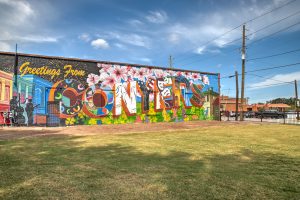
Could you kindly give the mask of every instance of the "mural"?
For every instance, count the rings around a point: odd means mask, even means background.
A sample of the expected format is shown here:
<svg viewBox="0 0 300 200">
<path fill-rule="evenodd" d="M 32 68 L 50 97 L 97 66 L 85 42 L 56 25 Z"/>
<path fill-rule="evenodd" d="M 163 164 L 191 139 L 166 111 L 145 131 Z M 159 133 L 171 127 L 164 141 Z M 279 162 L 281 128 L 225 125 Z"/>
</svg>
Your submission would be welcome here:
<svg viewBox="0 0 300 200">
<path fill-rule="evenodd" d="M 219 74 L 183 71 L 153 67 L 125 65 L 114 63 L 98 63 L 75 59 L 66 59 L 38 56 L 32 56 L 24 54 L 18 56 L 18 76 L 13 76 L 15 56 L 9 53 L 0 53 L 0 93 L 0 113 L 10 113 L 12 124 L 37 125 L 46 124 L 50 119 L 58 121 L 63 125 L 96 124 L 110 124 L 147 122 L 177 122 L 181 121 L 219 119 Z M 49 104 L 58 105 L 50 109 Z M 2 124 L 6 120 L 2 118 Z"/>
</svg>

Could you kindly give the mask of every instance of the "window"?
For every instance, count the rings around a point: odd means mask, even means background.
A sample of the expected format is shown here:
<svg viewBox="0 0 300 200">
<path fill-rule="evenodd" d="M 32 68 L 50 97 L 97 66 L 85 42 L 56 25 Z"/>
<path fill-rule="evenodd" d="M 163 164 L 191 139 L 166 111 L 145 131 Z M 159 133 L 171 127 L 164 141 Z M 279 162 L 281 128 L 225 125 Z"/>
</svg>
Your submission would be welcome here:
<svg viewBox="0 0 300 200">
<path fill-rule="evenodd" d="M 11 86 L 7 85 L 5 87 L 5 101 L 9 101 L 10 99 L 10 87 Z"/>
</svg>

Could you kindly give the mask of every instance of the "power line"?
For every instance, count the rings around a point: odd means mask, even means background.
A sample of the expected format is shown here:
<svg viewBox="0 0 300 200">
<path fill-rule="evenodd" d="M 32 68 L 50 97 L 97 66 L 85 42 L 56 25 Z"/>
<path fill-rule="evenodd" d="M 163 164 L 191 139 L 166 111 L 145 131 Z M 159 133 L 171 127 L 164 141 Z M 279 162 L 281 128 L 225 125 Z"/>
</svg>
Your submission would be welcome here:
<svg viewBox="0 0 300 200">
<path fill-rule="evenodd" d="M 255 43 L 260 42 L 260 41 L 265 39 L 266 38 L 270 37 L 281 32 L 289 29 L 299 24 L 300 24 L 300 21 L 298 21 L 298 22 L 291 25 L 282 29 L 280 29 L 280 30 L 275 32 L 271 34 L 261 38 L 252 42 L 248 45 L 248 47 L 254 44 Z"/>
<path fill-rule="evenodd" d="M 242 26 L 243 24 L 251 22 L 268 14 L 275 11 L 288 5 L 296 1 L 297 0 L 291 0 L 293 1 L 288 1 L 283 4 L 280 6 L 274 8 L 266 12 L 251 19 L 244 22 L 237 26 L 233 28 L 228 31 L 227 31 L 220 35 L 215 38 L 212 39 L 206 42 L 199 46 L 203 46 L 207 45 L 216 40 L 233 31 Z M 185 58 L 183 59 L 178 59 L 181 60 L 186 60 Z M 179 55 L 176 59 L 175 57 L 176 61 L 179 56 L 180 57 Z M 196 50 L 194 49 L 196 48 L 192 49 L 192 50 Z M 184 52 L 186 53 L 189 51 Z"/>
<path fill-rule="evenodd" d="M 264 68 L 255 70 L 248 71 L 245 73 L 253 72 L 262 71 L 274 69 L 283 68 L 292 66 L 299 65 L 300 63 L 300 62 L 296 62 L 298 63 L 295 63 L 284 65 L 277 66 Z"/>
<path fill-rule="evenodd" d="M 262 88 L 262 89 L 266 87 L 273 86 L 278 86 L 290 84 L 293 84 L 294 81 L 287 81 L 289 82 L 276 83 L 272 84 L 268 84 L 256 86 L 251 86 L 253 87 L 250 86 L 244 88 L 250 89 L 255 88 Z M 241 89 L 240 87 L 239 89 Z"/>
<path fill-rule="evenodd" d="M 265 29 L 278 23 L 287 19 L 300 13 L 300 9 L 299 11 L 281 19 L 275 22 L 261 28 L 252 33 L 248 34 L 247 37 Z M 292 25 L 282 29 L 278 31 L 264 37 L 254 41 L 251 43 L 250 44 L 250 45 L 271 36 L 281 32 L 299 24 L 300 22 L 300 21 Z M 191 63 L 185 63 L 186 65 L 190 64 L 204 60 L 205 60 L 212 57 L 216 57 L 218 55 L 213 55 L 215 56 L 208 57 L 200 60 L 189 62 Z M 224 46 L 232 43 L 242 39 L 243 38 L 238 38 L 236 39 L 231 41 L 224 44 L 222 45 Z M 237 48 L 231 50 L 234 50 L 240 49 L 239 47 Z M 195 57 L 196 55 L 194 56 L 190 56 L 190 58 Z"/>
<path fill-rule="evenodd" d="M 262 88 L 263 90 L 263 87 L 276 86 L 285 85 L 293 83 L 295 81 L 288 81 L 290 82 L 277 83 L 273 84 L 259 85 L 260 86 L 247 87 L 248 89 L 255 88 Z"/>
<path fill-rule="evenodd" d="M 230 30 L 215 38 L 211 40 L 210 40 L 207 42 L 203 44 L 199 45 L 200 46 L 205 46 L 218 39 L 231 32 L 235 30 L 240 27 L 241 27 L 242 24 Z M 177 60 L 182 61 L 188 59 L 189 57 L 181 59 L 178 59 L 178 57 L 176 57 L 175 60 L 179 61 Z M 193 57 L 198 56 L 196 55 L 192 56 L 190 57 Z M 191 50 L 197 50 L 198 48 L 194 49 Z M 186 53 L 190 51 L 186 51 L 185 53 Z"/>
<path fill-rule="evenodd" d="M 284 7 L 296 1 L 297 0 L 294 0 L 287 2 L 278 7 L 276 7 L 273 9 L 254 18 L 249 20 L 246 22 L 244 23 L 248 23 L 253 21 L 270 13 L 274 11 Z"/>
<path fill-rule="evenodd" d="M 247 35 L 248 36 L 252 35 L 258 32 L 270 27 L 283 21 L 289 19 L 289 18 L 294 16 L 300 13 L 300 10 L 298 10 L 298 11 L 290 15 L 280 19 L 280 20 L 274 22 L 255 31 L 256 32 L 253 32 Z"/>
<path fill-rule="evenodd" d="M 263 27 L 259 29 L 254 32 L 247 34 L 247 37 L 263 30 L 270 27 L 283 21 L 289 19 L 289 18 L 294 16 L 300 13 L 300 10 L 298 10 L 298 11 L 286 17 L 282 18 L 279 20 Z M 238 38 L 224 44 L 223 45 L 223 46 L 226 45 L 233 43 L 242 39 L 242 37 L 241 37 L 239 38 Z"/>
<path fill-rule="evenodd" d="M 278 80 L 273 78 L 269 78 L 255 74 L 248 74 L 246 75 L 250 75 L 254 76 L 259 77 L 265 80 L 271 80 L 283 83 L 287 83 L 284 81 Z"/>
<path fill-rule="evenodd" d="M 199 62 L 200 61 L 206 60 L 214 57 L 221 56 L 218 54 L 215 55 L 203 58 L 198 60 L 194 60 L 194 61 L 187 63 L 183 63 L 186 65 L 188 65 Z M 239 46 L 238 48 L 230 49 L 231 50 L 226 52 L 229 53 L 230 53 L 236 50 L 239 50 L 240 48 Z"/>
<path fill-rule="evenodd" d="M 293 50 L 281 53 L 270 55 L 262 57 L 258 57 L 250 59 L 247 60 L 249 61 L 256 60 L 268 58 L 272 57 L 279 56 L 287 54 L 296 52 L 300 51 L 300 49 L 296 49 L 294 50 Z"/>
<path fill-rule="evenodd" d="M 283 65 L 271 67 L 263 68 L 255 70 L 246 71 L 245 73 L 253 72 L 262 71 L 275 69 L 288 67 L 298 65 L 300 64 L 300 62 L 296 62 L 298 63 L 295 63 Z M 229 75 L 227 76 L 220 77 L 221 79 L 226 78 L 230 78 L 235 75 Z M 241 75 L 240 73 L 239 75 Z"/>
</svg>

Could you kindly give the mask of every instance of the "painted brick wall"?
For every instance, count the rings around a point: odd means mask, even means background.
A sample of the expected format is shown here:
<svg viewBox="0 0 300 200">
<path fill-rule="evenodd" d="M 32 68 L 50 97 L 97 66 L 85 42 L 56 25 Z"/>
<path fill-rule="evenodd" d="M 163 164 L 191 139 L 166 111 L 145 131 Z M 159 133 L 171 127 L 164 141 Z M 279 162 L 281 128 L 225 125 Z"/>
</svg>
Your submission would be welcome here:
<svg viewBox="0 0 300 200">
<path fill-rule="evenodd" d="M 218 74 L 187 71 L 117 63 L 108 63 L 75 59 L 65 59 L 53 57 L 35 56 L 23 54 L 18 56 L 18 70 L 17 83 L 13 76 L 15 55 L 7 53 L 0 53 L 0 60 L 1 96 L 9 92 L 10 101 L 1 101 L 0 111 L 11 111 L 20 122 L 31 125 L 46 123 L 46 116 L 51 114 L 47 108 L 48 102 L 57 102 L 58 108 L 54 115 L 64 125 L 91 124 L 110 124 L 144 122 L 177 122 L 181 121 L 219 119 L 219 83 Z M 2 87 L 3 83 L 10 87 Z"/>
</svg>

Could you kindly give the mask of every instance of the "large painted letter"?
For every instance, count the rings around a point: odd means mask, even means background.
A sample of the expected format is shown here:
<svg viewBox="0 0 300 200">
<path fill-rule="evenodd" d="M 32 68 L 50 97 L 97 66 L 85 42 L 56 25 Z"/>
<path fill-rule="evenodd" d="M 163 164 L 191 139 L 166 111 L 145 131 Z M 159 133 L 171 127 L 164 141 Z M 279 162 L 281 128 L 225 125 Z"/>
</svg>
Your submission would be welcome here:
<svg viewBox="0 0 300 200">
<path fill-rule="evenodd" d="M 112 109 L 113 105 L 113 93 L 111 89 L 110 88 L 102 89 L 96 87 L 96 85 L 95 85 L 88 87 L 83 98 L 83 103 L 84 101 L 83 109 L 84 113 L 93 118 L 99 118 L 107 116 Z"/>
<path fill-rule="evenodd" d="M 124 83 L 119 83 L 115 84 L 114 89 L 114 115 L 117 116 L 121 115 L 122 109 L 122 105 L 125 111 L 128 116 L 131 116 L 136 114 L 136 99 L 137 89 L 136 85 L 137 85 L 136 81 L 130 81 L 132 82 Z M 126 85 L 127 83 L 127 87 Z"/>
<path fill-rule="evenodd" d="M 83 95 L 85 87 L 79 82 L 75 80 L 69 79 L 65 79 L 65 80 L 55 83 L 51 89 L 49 95 L 49 101 L 57 101 L 61 102 L 60 113 L 60 118 L 66 118 L 71 117 L 77 115 L 80 110 L 81 110 L 83 105 L 82 103 L 81 96 Z"/>
</svg>

